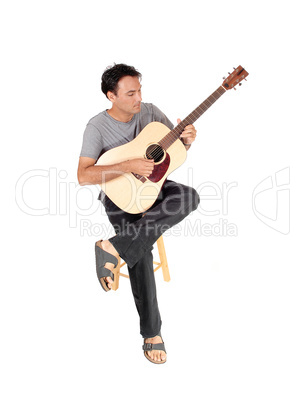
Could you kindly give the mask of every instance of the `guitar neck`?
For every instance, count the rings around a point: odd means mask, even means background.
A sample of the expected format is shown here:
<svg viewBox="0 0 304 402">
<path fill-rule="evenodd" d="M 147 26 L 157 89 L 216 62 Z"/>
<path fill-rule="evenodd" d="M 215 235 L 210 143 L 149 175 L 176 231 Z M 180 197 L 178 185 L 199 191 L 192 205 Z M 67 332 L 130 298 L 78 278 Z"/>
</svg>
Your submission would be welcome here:
<svg viewBox="0 0 304 402">
<path fill-rule="evenodd" d="M 219 98 L 227 91 L 221 86 L 215 91 L 203 102 L 191 113 L 182 121 L 160 141 L 159 140 L 159 145 L 165 150 L 169 148 L 176 140 L 180 138 L 180 136 L 184 130 L 185 127 L 192 124 L 216 102 Z"/>
</svg>

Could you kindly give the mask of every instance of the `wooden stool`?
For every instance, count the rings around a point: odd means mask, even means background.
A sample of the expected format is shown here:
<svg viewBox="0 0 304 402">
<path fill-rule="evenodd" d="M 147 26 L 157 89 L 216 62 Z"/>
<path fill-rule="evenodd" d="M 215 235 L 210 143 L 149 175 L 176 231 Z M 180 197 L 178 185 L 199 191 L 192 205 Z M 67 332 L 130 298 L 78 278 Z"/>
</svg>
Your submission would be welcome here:
<svg viewBox="0 0 304 402">
<path fill-rule="evenodd" d="M 154 266 L 155 265 L 154 271 L 155 273 L 158 269 L 162 268 L 163 275 L 164 279 L 166 282 L 170 281 L 170 276 L 168 266 L 165 249 L 163 237 L 161 235 L 157 241 L 158 252 L 159 254 L 160 262 L 157 262 L 153 261 Z M 114 282 L 112 285 L 112 290 L 117 290 L 119 286 L 119 277 L 121 276 L 127 278 L 129 278 L 129 276 L 125 274 L 120 272 L 121 267 L 122 267 L 127 264 L 125 262 L 121 262 L 121 260 L 119 257 L 117 267 L 113 270 L 114 276 Z"/>
</svg>

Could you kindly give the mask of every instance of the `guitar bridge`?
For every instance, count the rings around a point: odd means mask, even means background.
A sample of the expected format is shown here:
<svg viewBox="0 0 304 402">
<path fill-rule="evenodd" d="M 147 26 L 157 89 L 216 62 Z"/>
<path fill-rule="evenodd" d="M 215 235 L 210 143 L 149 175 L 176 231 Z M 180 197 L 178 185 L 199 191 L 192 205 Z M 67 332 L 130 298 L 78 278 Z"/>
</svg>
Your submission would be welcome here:
<svg viewBox="0 0 304 402">
<path fill-rule="evenodd" d="M 138 174 L 132 173 L 134 176 L 135 177 L 143 183 L 147 180 L 145 177 Z"/>
</svg>

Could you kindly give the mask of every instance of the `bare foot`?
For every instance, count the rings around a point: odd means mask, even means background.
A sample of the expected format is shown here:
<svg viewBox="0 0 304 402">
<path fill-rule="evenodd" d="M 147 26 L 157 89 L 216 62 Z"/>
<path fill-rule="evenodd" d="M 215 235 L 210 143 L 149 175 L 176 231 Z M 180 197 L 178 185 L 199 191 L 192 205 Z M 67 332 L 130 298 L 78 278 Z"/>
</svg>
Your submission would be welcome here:
<svg viewBox="0 0 304 402">
<path fill-rule="evenodd" d="M 161 361 L 166 361 L 166 356 L 167 356 L 165 352 L 161 350 L 152 350 L 147 352 L 148 355 L 152 360 L 160 362 Z M 145 339 L 145 343 L 149 343 L 154 344 L 163 343 L 163 341 L 161 337 L 159 336 L 158 336 L 151 338 L 147 338 Z"/>
<path fill-rule="evenodd" d="M 117 258 L 119 258 L 119 254 L 118 253 L 110 241 L 106 240 L 100 241 L 98 241 L 97 244 L 100 248 L 116 257 Z M 113 281 L 111 277 L 108 277 L 104 278 L 107 283 L 108 288 L 111 289 L 112 287 Z M 106 263 L 105 266 L 105 268 L 109 269 L 112 273 L 113 272 L 114 264 L 110 263 Z"/>
</svg>

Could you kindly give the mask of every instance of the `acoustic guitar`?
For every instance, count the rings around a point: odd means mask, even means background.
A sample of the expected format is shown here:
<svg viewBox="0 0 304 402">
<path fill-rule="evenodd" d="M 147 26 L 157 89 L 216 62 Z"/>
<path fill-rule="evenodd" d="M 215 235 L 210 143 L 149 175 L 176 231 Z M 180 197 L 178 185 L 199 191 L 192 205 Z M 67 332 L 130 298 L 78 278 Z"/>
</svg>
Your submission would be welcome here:
<svg viewBox="0 0 304 402">
<path fill-rule="evenodd" d="M 240 66 L 225 79 L 220 87 L 215 91 L 191 113 L 172 130 L 160 122 L 151 122 L 140 132 L 136 138 L 128 143 L 109 150 L 102 155 L 97 162 L 97 165 L 109 165 L 119 163 L 126 160 L 141 158 L 153 159 L 155 163 L 153 172 L 148 178 L 134 173 L 126 173 L 101 184 L 101 188 L 112 201 L 121 209 L 132 214 L 142 213 L 151 207 L 157 198 L 162 186 L 169 174 L 181 165 L 186 159 L 187 152 L 180 138 L 180 136 L 186 126 L 192 124 L 217 100 L 228 90 L 232 89 L 248 76 L 248 73 Z"/>
</svg>

